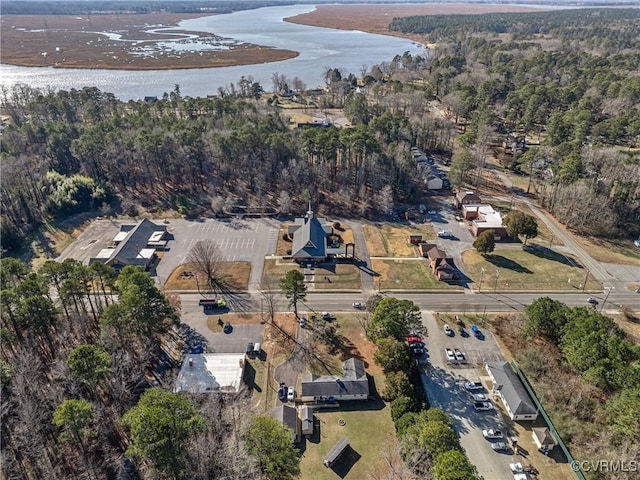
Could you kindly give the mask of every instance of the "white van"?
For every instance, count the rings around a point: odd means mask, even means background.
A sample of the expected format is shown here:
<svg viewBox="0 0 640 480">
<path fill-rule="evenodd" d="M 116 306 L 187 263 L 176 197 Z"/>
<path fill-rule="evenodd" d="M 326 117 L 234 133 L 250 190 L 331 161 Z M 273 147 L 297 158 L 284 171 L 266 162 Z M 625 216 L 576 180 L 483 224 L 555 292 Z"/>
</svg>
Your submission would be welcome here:
<svg viewBox="0 0 640 480">
<path fill-rule="evenodd" d="M 437 233 L 437 236 L 443 238 L 448 238 L 453 236 L 453 234 L 451 230 L 442 230 Z"/>
<path fill-rule="evenodd" d="M 253 350 L 253 355 L 260 357 L 262 352 L 261 349 L 261 344 L 260 342 L 256 342 L 254 345 Z"/>
</svg>

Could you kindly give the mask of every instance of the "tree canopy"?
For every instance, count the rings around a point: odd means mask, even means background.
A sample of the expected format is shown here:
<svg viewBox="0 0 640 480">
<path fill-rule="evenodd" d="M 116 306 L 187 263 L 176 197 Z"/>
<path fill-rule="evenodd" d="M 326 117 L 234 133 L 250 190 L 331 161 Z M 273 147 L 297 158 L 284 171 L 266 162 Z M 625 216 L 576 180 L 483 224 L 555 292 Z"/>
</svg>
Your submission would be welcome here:
<svg viewBox="0 0 640 480">
<path fill-rule="evenodd" d="M 368 328 L 367 333 L 370 339 L 374 341 L 387 337 L 391 337 L 401 341 L 412 331 L 417 330 L 424 330 L 421 320 L 421 315 L 419 307 L 409 300 L 402 300 L 391 297 L 386 297 L 379 301 L 371 317 Z"/>
<path fill-rule="evenodd" d="M 299 452 L 292 443 L 290 431 L 278 421 L 270 417 L 259 416 L 254 418 L 251 426 L 244 436 L 245 445 L 249 453 L 256 458 L 262 471 L 270 480 L 289 480 L 294 478 L 300 473 L 299 460 Z"/>
<path fill-rule="evenodd" d="M 183 396 L 166 392 L 160 388 L 155 387 L 144 392 L 137 405 L 128 411 L 123 418 L 123 422 L 130 429 L 132 442 L 127 451 L 130 455 L 143 457 L 149 459 L 159 471 L 172 474 L 174 478 L 187 478 L 184 471 L 187 453 L 187 447 L 190 437 L 205 427 L 203 416 L 198 415 L 193 405 Z"/>
<path fill-rule="evenodd" d="M 537 221 L 533 216 L 517 210 L 514 210 L 505 216 L 503 220 L 503 225 L 506 231 L 509 236 L 518 236 L 523 235 L 525 238 L 524 245 L 526 245 L 528 239 L 536 237 L 538 234 L 538 226 Z"/>
<path fill-rule="evenodd" d="M 299 302 L 304 300 L 306 297 L 307 288 L 304 282 L 304 275 L 298 270 L 289 270 L 280 281 L 280 285 L 286 298 L 289 299 L 289 307 L 293 306 L 294 312 L 297 318 L 298 314 L 297 307 Z"/>
<path fill-rule="evenodd" d="M 495 234 L 493 230 L 488 230 L 479 234 L 475 240 L 472 245 L 481 255 L 485 256 L 490 253 L 494 251 L 495 247 Z"/>
</svg>

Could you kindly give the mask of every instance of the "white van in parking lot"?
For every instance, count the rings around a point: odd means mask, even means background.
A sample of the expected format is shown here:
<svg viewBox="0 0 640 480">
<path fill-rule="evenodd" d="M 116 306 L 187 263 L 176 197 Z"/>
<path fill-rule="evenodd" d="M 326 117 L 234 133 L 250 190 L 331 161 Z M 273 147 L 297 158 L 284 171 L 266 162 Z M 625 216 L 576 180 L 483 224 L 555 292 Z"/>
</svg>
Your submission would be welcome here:
<svg viewBox="0 0 640 480">
<path fill-rule="evenodd" d="M 451 230 L 442 230 L 437 233 L 438 238 L 439 237 L 444 238 L 448 238 L 453 236 L 453 234 Z"/>
</svg>

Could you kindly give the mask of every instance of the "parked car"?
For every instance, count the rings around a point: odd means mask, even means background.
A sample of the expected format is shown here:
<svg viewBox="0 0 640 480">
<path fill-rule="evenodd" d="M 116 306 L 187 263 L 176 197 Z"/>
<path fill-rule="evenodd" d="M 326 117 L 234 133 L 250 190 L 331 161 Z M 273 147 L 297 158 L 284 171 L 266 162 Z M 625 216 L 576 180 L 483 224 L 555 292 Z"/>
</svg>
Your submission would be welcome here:
<svg viewBox="0 0 640 480">
<path fill-rule="evenodd" d="M 278 391 L 278 397 L 281 401 L 285 401 L 287 396 L 287 388 L 285 383 L 283 382 L 281 382 Z"/>
<path fill-rule="evenodd" d="M 422 355 L 424 355 L 426 352 L 427 351 L 423 348 L 412 348 L 411 353 L 412 351 L 412 354 L 417 356 Z"/>
<path fill-rule="evenodd" d="M 470 328 L 475 337 L 481 339 L 484 337 L 482 333 L 479 328 L 475 325 L 472 325 Z"/>
<path fill-rule="evenodd" d="M 486 395 L 482 393 L 474 393 L 476 394 L 472 394 L 473 400 L 476 402 L 485 402 L 489 400 L 487 396 L 488 395 Z"/>
<path fill-rule="evenodd" d="M 500 439 L 504 438 L 504 437 L 503 433 L 499 430 L 495 429 L 488 429 L 482 431 L 484 438 L 489 439 Z"/>
<path fill-rule="evenodd" d="M 355 302 L 352 304 L 353 308 L 358 309 L 364 309 L 365 307 L 365 305 L 361 302 Z"/>
<path fill-rule="evenodd" d="M 409 344 L 410 349 L 411 348 L 424 348 L 425 346 L 426 345 L 422 342 L 413 342 Z"/>
<path fill-rule="evenodd" d="M 464 328 L 463 326 L 458 326 L 458 333 L 463 337 L 467 337 L 468 335 L 468 334 Z"/>
<path fill-rule="evenodd" d="M 332 320 L 336 318 L 335 315 L 329 312 L 323 312 L 322 311 L 321 316 L 324 320 Z"/>
<path fill-rule="evenodd" d="M 409 344 L 416 342 L 422 342 L 423 340 L 420 336 L 412 335 L 410 337 L 409 335 L 406 339 Z"/>
<path fill-rule="evenodd" d="M 253 352 L 253 347 L 254 347 L 253 343 L 249 342 L 246 347 L 246 354 L 251 355 Z"/>
<path fill-rule="evenodd" d="M 437 236 L 443 238 L 448 238 L 453 237 L 453 234 L 451 230 L 442 230 L 438 232 L 437 231 Z"/>
<path fill-rule="evenodd" d="M 447 324 L 445 324 L 444 327 L 444 333 L 449 336 L 453 336 L 453 332 L 449 325 Z"/>
<path fill-rule="evenodd" d="M 454 349 L 454 353 L 456 360 L 460 361 L 461 362 L 465 362 L 466 360 L 464 353 L 457 349 L 458 348 Z"/>
<path fill-rule="evenodd" d="M 480 390 L 484 388 L 481 382 L 473 382 L 469 381 L 464 383 L 464 388 L 468 391 Z"/>
<path fill-rule="evenodd" d="M 294 401 L 295 395 L 295 391 L 293 386 L 289 386 L 287 392 L 287 400 L 290 401 Z"/>
<path fill-rule="evenodd" d="M 494 408 L 492 404 L 489 402 L 473 402 L 473 407 L 475 410 L 484 411 L 492 410 Z"/>
<path fill-rule="evenodd" d="M 305 317 L 301 317 L 299 320 L 299 326 L 302 328 L 306 328 L 307 324 L 307 319 Z"/>
<path fill-rule="evenodd" d="M 448 361 L 453 362 L 456 360 L 455 357 L 454 353 L 450 348 L 446 348 L 445 350 L 446 356 Z"/>
<path fill-rule="evenodd" d="M 509 450 L 509 449 L 508 445 L 504 442 L 497 442 L 491 444 L 491 448 L 495 451 L 505 451 Z"/>
<path fill-rule="evenodd" d="M 426 212 L 430 215 L 436 215 L 437 213 L 438 212 L 434 210 L 430 210 Z"/>
<path fill-rule="evenodd" d="M 587 302 L 593 305 L 598 305 L 599 303 L 597 299 L 593 297 L 589 297 L 587 300 Z"/>
<path fill-rule="evenodd" d="M 225 322 L 223 328 L 223 332 L 226 334 L 228 334 L 232 332 L 232 327 L 230 323 L 231 322 L 227 322 L 229 321 Z"/>
</svg>

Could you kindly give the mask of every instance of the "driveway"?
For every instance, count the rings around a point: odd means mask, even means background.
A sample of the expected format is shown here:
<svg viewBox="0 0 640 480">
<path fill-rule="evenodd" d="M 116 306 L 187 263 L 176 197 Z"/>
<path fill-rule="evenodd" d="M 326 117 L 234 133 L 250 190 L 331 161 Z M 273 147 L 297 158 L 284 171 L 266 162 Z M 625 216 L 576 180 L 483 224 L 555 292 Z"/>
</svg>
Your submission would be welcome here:
<svg viewBox="0 0 640 480">
<path fill-rule="evenodd" d="M 289 356 L 287 360 L 277 367 L 274 372 L 274 378 L 278 384 L 283 382 L 288 386 L 292 386 L 296 387 L 296 396 L 300 397 L 300 391 L 298 391 L 298 377 L 307 372 L 307 365 L 305 349 L 307 332 L 306 329 L 298 327 L 296 339 L 296 344 L 293 353 Z"/>
<path fill-rule="evenodd" d="M 471 397 L 463 388 L 464 381 L 481 381 L 481 372 L 475 362 L 485 360 L 503 360 L 500 350 L 491 332 L 485 332 L 485 340 L 479 340 L 474 337 L 460 337 L 457 332 L 454 337 L 447 337 L 431 312 L 422 311 L 423 323 L 428 329 L 427 345 L 429 352 L 429 367 L 426 373 L 421 376 L 430 406 L 442 409 L 451 416 L 462 446 L 471 463 L 476 466 L 480 475 L 486 480 L 502 480 L 513 477 L 508 464 L 518 461 L 512 451 L 505 453 L 492 451 L 491 443 L 482 436 L 482 429 L 499 429 L 507 433 L 507 423 L 497 406 L 493 411 L 477 411 L 473 409 Z M 468 361 L 466 365 L 448 365 L 444 351 L 445 348 L 458 348 L 467 354 Z M 486 390 L 482 392 L 490 395 Z"/>
</svg>

